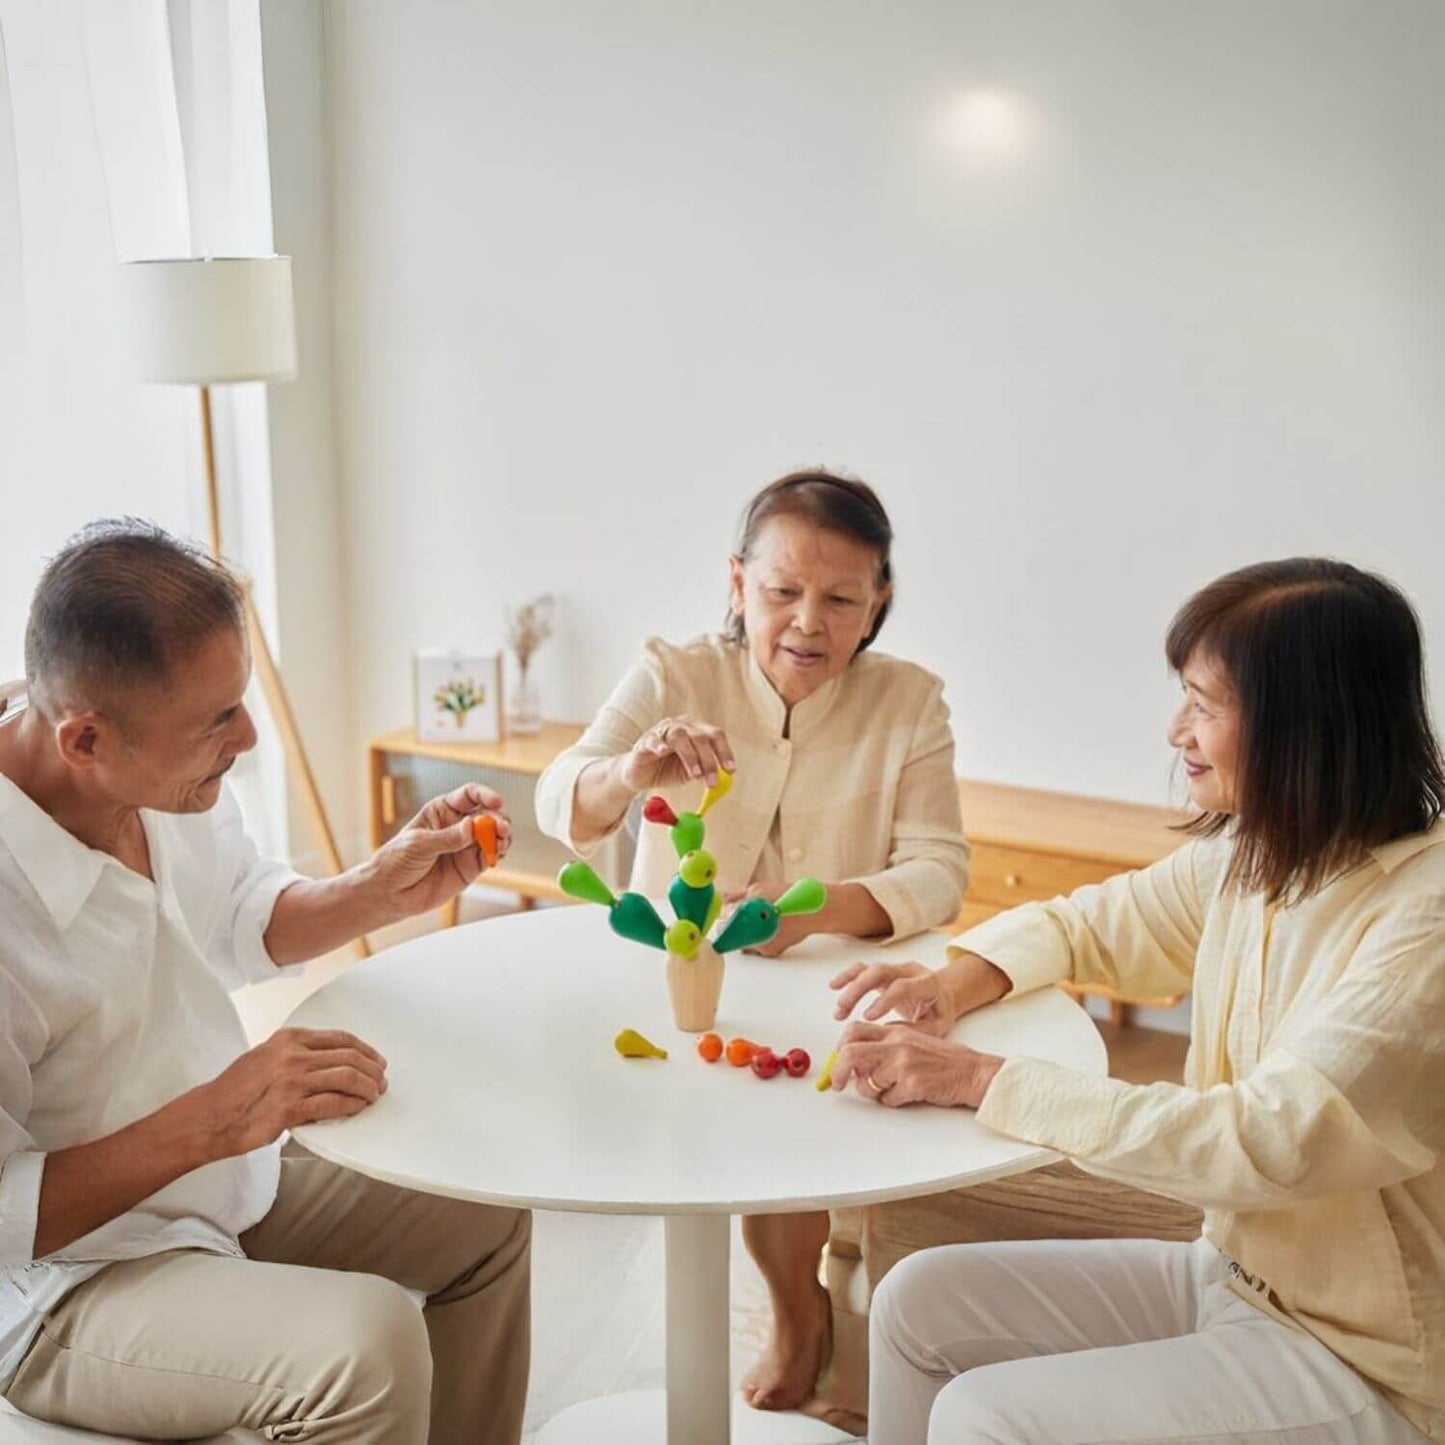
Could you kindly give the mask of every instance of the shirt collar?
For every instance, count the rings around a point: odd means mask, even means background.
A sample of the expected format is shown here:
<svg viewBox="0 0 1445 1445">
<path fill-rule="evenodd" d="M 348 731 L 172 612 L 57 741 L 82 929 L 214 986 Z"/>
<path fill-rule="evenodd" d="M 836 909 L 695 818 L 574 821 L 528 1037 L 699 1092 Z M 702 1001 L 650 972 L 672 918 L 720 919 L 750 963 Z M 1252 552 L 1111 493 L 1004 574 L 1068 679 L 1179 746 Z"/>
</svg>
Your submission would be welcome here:
<svg viewBox="0 0 1445 1445">
<path fill-rule="evenodd" d="M 789 719 L 787 706 L 765 674 L 750 646 L 745 643 L 741 646 L 745 656 L 744 667 L 750 697 L 756 710 L 780 738 Z M 827 681 L 805 699 L 793 707 L 788 736 L 795 742 L 818 727 L 832 708 L 842 684 L 841 677 Z"/>
<path fill-rule="evenodd" d="M 59 825 L 8 777 L 0 773 L 0 837 L 60 931 L 64 931 L 71 925 L 89 898 L 108 860 L 108 855 L 88 847 Z"/>
<path fill-rule="evenodd" d="M 1425 831 L 1407 835 L 1371 850 L 1372 855 L 1383 871 L 1387 874 L 1422 851 L 1445 843 L 1445 818 L 1441 818 Z"/>
</svg>

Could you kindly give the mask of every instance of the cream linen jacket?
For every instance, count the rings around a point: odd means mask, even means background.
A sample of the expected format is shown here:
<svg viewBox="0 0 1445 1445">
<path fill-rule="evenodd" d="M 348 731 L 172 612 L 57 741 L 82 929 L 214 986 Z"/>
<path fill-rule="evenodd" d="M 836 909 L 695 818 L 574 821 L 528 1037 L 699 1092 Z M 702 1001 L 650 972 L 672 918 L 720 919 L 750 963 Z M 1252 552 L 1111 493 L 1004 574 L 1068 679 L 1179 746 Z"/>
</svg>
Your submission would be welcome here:
<svg viewBox="0 0 1445 1445">
<path fill-rule="evenodd" d="M 1445 1441 L 1445 982 L 1445 827 L 1387 844 L 1306 902 L 1284 908 L 1222 886 L 1230 848 L 1226 840 L 1192 842 L 1153 867 L 990 919 L 953 943 L 995 962 L 1022 992 L 1059 981 L 1102 982 L 1143 997 L 1192 990 L 1191 1044 L 1182 1085 L 1135 1086 L 1022 1057 L 1007 1060 L 986 1094 L 978 1119 L 1002 1133 L 1062 1151 L 1092 1172 L 1203 1207 L 1205 1235 L 1236 1264 L 1236 1289 L 1314 1336 L 1366 1378 L 1430 1439 Z"/>
<path fill-rule="evenodd" d="M 540 829 L 582 854 L 571 829 L 577 777 L 590 762 L 627 752 L 647 729 L 663 718 L 685 714 L 723 729 L 736 753 L 736 782 L 727 799 L 708 814 L 707 846 L 717 859 L 719 887 L 740 890 L 752 882 L 773 838 L 789 882 L 801 876 L 864 884 L 888 915 L 896 938 L 949 922 L 957 915 L 967 880 L 968 848 L 963 837 L 953 759 L 954 747 L 940 679 L 913 664 L 870 651 L 855 658 L 846 671 L 794 708 L 786 737 L 784 705 L 746 647 L 711 635 L 679 647 L 653 638 L 576 746 L 560 755 L 537 782 L 535 805 Z M 654 899 L 664 897 L 677 863 L 666 828 L 643 823 L 630 886 Z M 661 790 L 676 809 L 695 808 L 702 788 L 696 783 Z"/>
</svg>

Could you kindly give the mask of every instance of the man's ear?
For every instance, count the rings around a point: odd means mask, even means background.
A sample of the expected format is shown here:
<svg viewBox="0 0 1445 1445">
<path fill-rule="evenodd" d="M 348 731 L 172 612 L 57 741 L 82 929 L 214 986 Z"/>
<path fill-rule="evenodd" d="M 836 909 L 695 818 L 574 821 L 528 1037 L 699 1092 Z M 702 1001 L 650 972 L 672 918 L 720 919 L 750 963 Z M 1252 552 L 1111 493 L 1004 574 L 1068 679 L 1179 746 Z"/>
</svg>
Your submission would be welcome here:
<svg viewBox="0 0 1445 1445">
<path fill-rule="evenodd" d="M 87 771 L 95 767 L 113 748 L 117 740 L 117 729 L 113 720 L 97 712 L 89 711 L 68 716 L 55 725 L 54 734 L 58 753 L 65 764 L 80 771 Z"/>
</svg>

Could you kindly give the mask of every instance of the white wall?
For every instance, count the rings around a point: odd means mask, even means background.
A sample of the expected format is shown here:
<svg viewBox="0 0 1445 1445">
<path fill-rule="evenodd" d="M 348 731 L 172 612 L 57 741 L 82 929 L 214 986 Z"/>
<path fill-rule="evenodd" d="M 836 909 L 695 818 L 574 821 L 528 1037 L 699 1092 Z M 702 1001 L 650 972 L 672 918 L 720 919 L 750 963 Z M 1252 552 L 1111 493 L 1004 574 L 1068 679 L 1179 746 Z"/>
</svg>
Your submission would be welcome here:
<svg viewBox="0 0 1445 1445">
<path fill-rule="evenodd" d="M 3 0 L 0 10 L 13 121 L 13 171 L 0 164 L 0 253 L 23 312 L 23 325 L 4 334 L 0 354 L 0 677 L 21 677 L 23 630 L 31 591 L 44 560 L 74 529 L 97 516 L 134 512 L 181 531 L 200 528 L 199 495 L 189 486 L 188 431 L 194 429 L 194 400 L 168 388 L 141 388 L 129 381 L 114 282 L 117 259 L 87 70 L 79 0 L 57 0 L 45 5 Z M 153 211 L 149 240 L 186 246 L 186 236 L 167 233 L 176 217 Z M 148 169 L 157 193 L 164 191 L 167 158 L 157 146 Z"/>
<path fill-rule="evenodd" d="M 854 470 L 878 485 L 897 518 L 900 597 L 885 644 L 944 673 L 956 715 L 961 770 L 980 777 L 1158 802 L 1165 796 L 1168 756 L 1159 734 L 1173 697 L 1159 642 L 1174 606 L 1221 570 L 1266 556 L 1323 550 L 1387 571 L 1409 590 L 1445 650 L 1445 568 L 1441 568 L 1445 257 L 1445 9 L 1434 0 L 1102 1 L 922 0 L 893 4 L 752 0 L 708 8 L 639 0 L 472 4 L 347 0 L 326 9 L 335 280 L 337 425 L 353 577 L 353 697 L 363 733 L 406 720 L 410 649 L 490 633 L 503 603 L 553 588 L 566 602 L 566 633 L 546 658 L 552 712 L 586 717 L 649 632 L 681 637 L 716 623 L 733 523 L 750 490 L 786 468 L 817 461 Z M 948 108 L 978 89 L 1005 97 L 974 128 Z"/>
<path fill-rule="evenodd" d="M 322 9 L 318 3 L 297 4 L 294 0 L 261 0 L 273 237 L 278 251 L 291 255 L 298 349 L 298 378 L 269 392 L 279 652 L 291 701 L 342 853 L 356 855 L 362 850 L 363 809 L 357 785 L 360 740 L 352 723 L 346 635 L 350 605 L 341 539 L 342 500 L 334 453 L 331 369 L 331 269 L 326 154 Z M 319 849 L 310 820 L 293 788 L 290 837 L 304 868 Z"/>
</svg>

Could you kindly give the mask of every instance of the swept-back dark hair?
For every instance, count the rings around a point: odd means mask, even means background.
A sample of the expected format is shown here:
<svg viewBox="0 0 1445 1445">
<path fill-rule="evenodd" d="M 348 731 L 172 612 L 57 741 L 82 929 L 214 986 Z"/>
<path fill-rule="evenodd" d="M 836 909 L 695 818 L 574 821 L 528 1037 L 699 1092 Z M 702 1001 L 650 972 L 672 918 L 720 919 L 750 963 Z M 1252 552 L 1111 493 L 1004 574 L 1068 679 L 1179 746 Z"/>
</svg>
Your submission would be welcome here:
<svg viewBox="0 0 1445 1445">
<path fill-rule="evenodd" d="M 244 591 L 235 575 L 195 544 L 175 538 L 152 523 L 131 517 L 93 522 L 68 541 L 46 567 L 34 592 L 25 637 L 25 669 L 31 701 L 43 712 L 70 706 L 100 706 L 128 687 L 164 684 L 173 664 L 223 626 L 244 632 Z"/>
<path fill-rule="evenodd" d="M 887 513 L 873 489 L 863 481 L 834 474 L 823 468 L 791 472 L 764 487 L 750 501 L 743 517 L 736 556 L 745 563 L 750 557 L 762 524 L 780 514 L 806 517 L 822 529 L 843 535 L 875 549 L 879 558 L 879 586 L 892 585 L 891 547 L 894 533 Z M 869 634 L 858 644 L 857 653 L 867 649 L 878 635 L 893 605 L 891 596 L 882 604 Z M 742 642 L 745 635 L 741 616 L 729 608 L 723 632 L 731 641 Z"/>
<path fill-rule="evenodd" d="M 1262 892 L 1272 901 L 1297 902 L 1361 860 L 1369 849 L 1432 826 L 1445 807 L 1445 765 L 1428 716 L 1419 621 L 1406 597 L 1388 580 L 1333 559 L 1297 558 L 1250 565 L 1217 579 L 1190 598 L 1174 617 L 1167 634 L 1166 655 L 1176 673 L 1195 657 L 1217 662 L 1228 676 L 1242 717 L 1235 815 L 1205 814 L 1188 825 L 1193 832 L 1212 837 L 1234 822 L 1236 833 L 1228 879 L 1242 889 Z"/>
</svg>

